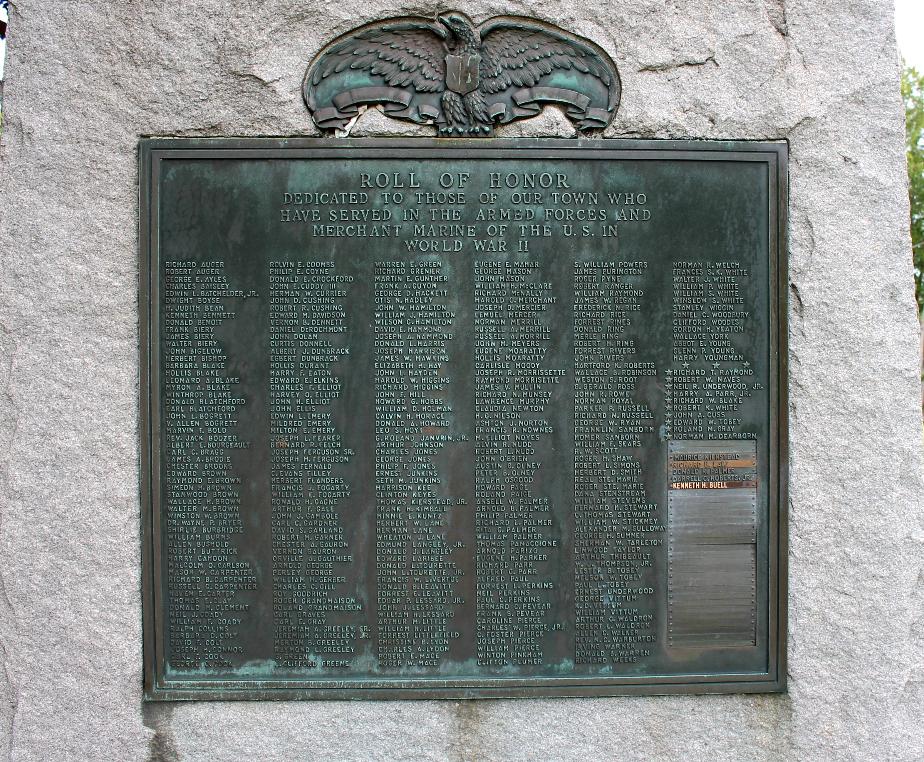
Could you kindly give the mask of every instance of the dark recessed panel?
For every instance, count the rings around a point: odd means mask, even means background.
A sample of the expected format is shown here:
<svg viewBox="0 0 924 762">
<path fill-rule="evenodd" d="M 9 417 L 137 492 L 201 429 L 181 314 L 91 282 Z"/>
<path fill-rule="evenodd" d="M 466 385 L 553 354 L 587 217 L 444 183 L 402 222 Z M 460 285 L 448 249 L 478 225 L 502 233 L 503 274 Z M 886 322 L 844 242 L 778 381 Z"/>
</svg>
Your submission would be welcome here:
<svg viewBox="0 0 924 762">
<path fill-rule="evenodd" d="M 146 689 L 150 698 L 412 698 L 782 690 L 784 685 L 785 411 L 783 310 L 786 150 L 779 144 L 603 141 L 421 141 L 201 140 L 142 142 L 143 467 Z"/>
</svg>

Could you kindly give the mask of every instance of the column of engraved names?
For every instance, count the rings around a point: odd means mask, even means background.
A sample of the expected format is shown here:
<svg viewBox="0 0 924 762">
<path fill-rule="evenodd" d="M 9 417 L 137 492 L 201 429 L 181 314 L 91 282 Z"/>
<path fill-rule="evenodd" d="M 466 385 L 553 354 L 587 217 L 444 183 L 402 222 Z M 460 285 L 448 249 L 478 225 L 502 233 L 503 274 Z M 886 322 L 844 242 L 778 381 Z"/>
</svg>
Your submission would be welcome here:
<svg viewBox="0 0 924 762">
<path fill-rule="evenodd" d="M 350 485 L 340 471 L 353 458 L 332 418 L 342 392 L 342 381 L 334 368 L 348 357 L 349 347 L 342 345 L 346 328 L 344 304 L 353 276 L 338 273 L 332 261 L 276 261 L 270 263 L 269 387 L 273 566 L 274 658 L 277 668 L 339 669 L 349 667 L 357 635 L 357 625 L 341 623 L 342 612 L 357 611 L 362 607 L 355 597 L 343 593 L 344 569 L 353 561 L 341 521 L 342 504 L 350 495 Z"/>
<path fill-rule="evenodd" d="M 751 439 L 756 435 L 746 430 L 748 426 L 739 412 L 746 399 L 751 396 L 754 370 L 745 348 L 747 344 L 742 338 L 754 316 L 745 303 L 742 288 L 750 278 L 750 270 L 737 261 L 708 262 L 706 269 L 706 278 L 709 294 L 709 338 L 703 357 L 713 372 L 713 382 L 706 385 L 704 397 L 707 437 L 717 439 Z"/>
<path fill-rule="evenodd" d="M 745 358 L 760 345 L 742 337 L 755 335 L 752 315 L 741 293 L 751 274 L 736 261 L 680 260 L 672 267 L 672 367 L 666 371 L 665 428 L 669 442 L 668 465 L 668 647 L 678 648 L 703 645 L 737 647 L 754 645 L 758 613 L 756 580 L 757 570 L 758 490 L 755 478 L 757 443 L 734 442 L 756 438 L 748 402 L 753 390 L 751 360 Z"/>
<path fill-rule="evenodd" d="M 477 655 L 480 666 L 540 665 L 544 662 L 543 639 L 549 628 L 550 593 L 556 584 L 546 572 L 549 555 L 558 551 L 559 540 L 552 536 L 551 499 L 533 484 L 539 467 L 535 448 L 540 439 L 552 434 L 552 426 L 544 415 L 554 388 L 566 374 L 564 369 L 542 367 L 550 345 L 550 312 L 557 302 L 550 282 L 540 279 L 538 261 L 474 261 L 476 481 Z"/>
<path fill-rule="evenodd" d="M 678 261 L 672 267 L 672 366 L 666 373 L 666 402 L 665 423 L 668 436 L 673 439 L 688 440 L 751 438 L 751 434 L 741 431 L 742 421 L 737 412 L 751 392 L 750 378 L 753 374 L 751 363 L 735 344 L 734 337 L 743 334 L 751 315 L 741 294 L 742 283 L 749 277 L 748 269 L 735 261 L 708 262 L 696 261 Z"/>
<path fill-rule="evenodd" d="M 424 256 L 411 261 L 376 261 L 374 272 L 375 315 L 374 370 L 376 437 L 375 487 L 376 505 L 377 635 L 379 665 L 383 668 L 436 668 L 459 632 L 453 629 L 453 618 L 463 602 L 455 590 L 462 573 L 453 556 L 457 546 L 446 539 L 446 528 L 452 509 L 464 501 L 450 493 L 438 465 L 441 450 L 456 439 L 452 432 L 453 412 L 447 398 L 451 379 L 448 350 L 455 314 L 447 304 L 449 283 L 442 261 Z"/>
<path fill-rule="evenodd" d="M 575 545 L 575 662 L 579 664 L 607 664 L 634 663 L 652 653 L 648 645 L 656 640 L 654 617 L 645 603 L 655 592 L 642 579 L 653 564 L 653 550 L 664 541 L 658 506 L 647 499 L 637 452 L 653 429 L 652 410 L 634 399 L 640 377 L 655 375 L 654 363 L 638 361 L 636 343 L 626 332 L 638 317 L 644 292 L 639 285 L 648 263 L 595 260 L 574 262 L 575 475 L 574 494 Z"/>
<path fill-rule="evenodd" d="M 234 393 L 239 379 L 227 375 L 227 357 L 216 335 L 219 328 L 235 316 L 224 304 L 231 298 L 244 295 L 230 287 L 223 263 L 165 262 L 162 306 L 163 444 L 163 505 L 166 513 L 167 617 L 167 659 L 170 668 L 179 671 L 205 668 L 224 669 L 232 667 L 243 651 L 239 636 L 250 606 L 240 593 L 257 588 L 256 578 L 250 562 L 238 559 L 237 539 L 242 532 L 240 478 L 234 474 L 230 452 L 250 445 L 235 433 L 236 413 L 244 401 Z"/>
</svg>

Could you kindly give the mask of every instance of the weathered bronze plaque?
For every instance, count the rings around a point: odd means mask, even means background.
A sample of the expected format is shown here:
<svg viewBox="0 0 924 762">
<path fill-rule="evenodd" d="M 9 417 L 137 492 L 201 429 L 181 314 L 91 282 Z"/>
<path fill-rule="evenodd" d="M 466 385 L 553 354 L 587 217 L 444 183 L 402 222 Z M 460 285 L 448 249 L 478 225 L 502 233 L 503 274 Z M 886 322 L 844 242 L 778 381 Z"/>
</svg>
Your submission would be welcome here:
<svg viewBox="0 0 924 762">
<path fill-rule="evenodd" d="M 782 690 L 785 684 L 785 313 L 786 146 L 779 144 L 651 141 L 479 140 L 260 140 L 154 140 L 142 142 L 142 403 L 146 691 L 150 698 L 415 698 Z"/>
</svg>

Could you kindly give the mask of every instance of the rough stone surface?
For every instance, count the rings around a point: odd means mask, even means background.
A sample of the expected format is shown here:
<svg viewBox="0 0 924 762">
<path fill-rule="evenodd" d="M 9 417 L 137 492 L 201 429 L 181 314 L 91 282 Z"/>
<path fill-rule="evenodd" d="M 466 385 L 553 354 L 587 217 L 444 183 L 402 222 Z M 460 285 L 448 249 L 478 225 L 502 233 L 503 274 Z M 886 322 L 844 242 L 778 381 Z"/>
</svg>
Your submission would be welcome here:
<svg viewBox="0 0 924 762">
<path fill-rule="evenodd" d="M 306 64 L 322 43 L 362 22 L 389 15 L 432 14 L 443 5 L 262 0 L 15 2 L 11 14 L 0 169 L 0 754 L 9 760 L 284 760 L 921 759 L 924 754 L 924 552 L 921 421 L 896 49 L 891 0 L 656 0 L 525 3 L 475 0 L 463 8 L 477 19 L 505 12 L 539 16 L 599 42 L 616 60 L 624 81 L 624 103 L 607 136 L 789 139 L 791 147 L 791 368 L 790 689 L 788 695 L 395 703 L 218 703 L 142 705 L 138 469 L 137 140 L 140 135 L 208 136 L 313 134 L 298 88 Z M 370 111 L 354 126 L 354 134 L 408 133 L 408 127 Z M 552 113 L 505 133 L 568 135 L 569 125 Z"/>
</svg>

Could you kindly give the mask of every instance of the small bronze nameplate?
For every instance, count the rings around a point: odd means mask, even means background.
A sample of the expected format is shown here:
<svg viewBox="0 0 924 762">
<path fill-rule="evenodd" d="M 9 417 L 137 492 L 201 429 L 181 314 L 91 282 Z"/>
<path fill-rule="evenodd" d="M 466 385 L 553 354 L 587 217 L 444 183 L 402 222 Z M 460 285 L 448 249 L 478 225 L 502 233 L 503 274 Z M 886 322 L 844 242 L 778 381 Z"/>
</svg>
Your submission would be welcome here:
<svg viewBox="0 0 924 762">
<path fill-rule="evenodd" d="M 785 254 L 787 154 L 784 144 L 593 140 L 252 140 L 142 140 L 142 413 L 146 696 L 156 699 L 478 697 L 783 690 L 785 683 Z"/>
</svg>

